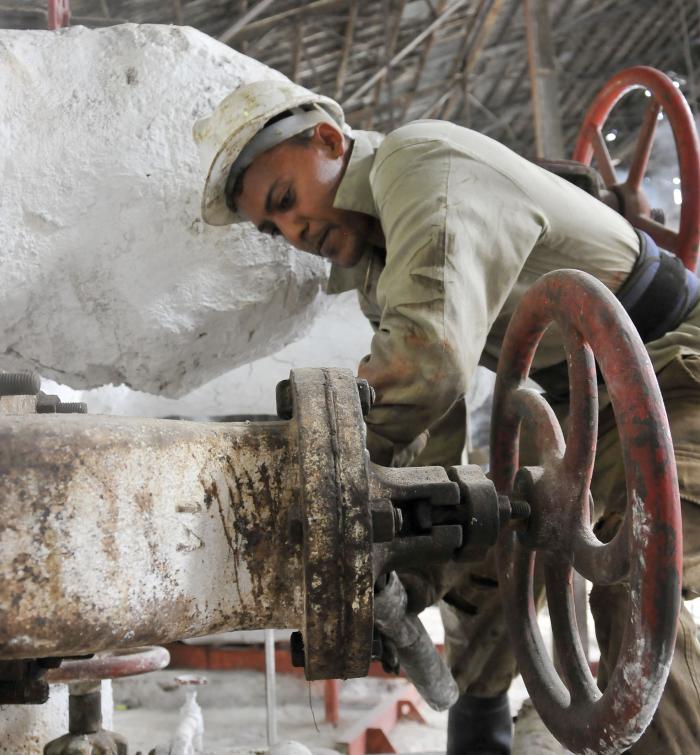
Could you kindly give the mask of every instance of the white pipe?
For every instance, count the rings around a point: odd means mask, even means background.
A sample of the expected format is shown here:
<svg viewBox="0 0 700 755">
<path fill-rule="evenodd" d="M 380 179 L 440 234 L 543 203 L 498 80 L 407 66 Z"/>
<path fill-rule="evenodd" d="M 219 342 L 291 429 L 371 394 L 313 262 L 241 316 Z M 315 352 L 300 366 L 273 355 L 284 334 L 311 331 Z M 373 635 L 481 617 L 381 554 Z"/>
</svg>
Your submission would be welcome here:
<svg viewBox="0 0 700 755">
<path fill-rule="evenodd" d="M 275 641 L 273 629 L 265 629 L 265 685 L 267 717 L 267 738 L 268 746 L 272 747 L 277 741 L 276 691 L 275 680 Z"/>
</svg>

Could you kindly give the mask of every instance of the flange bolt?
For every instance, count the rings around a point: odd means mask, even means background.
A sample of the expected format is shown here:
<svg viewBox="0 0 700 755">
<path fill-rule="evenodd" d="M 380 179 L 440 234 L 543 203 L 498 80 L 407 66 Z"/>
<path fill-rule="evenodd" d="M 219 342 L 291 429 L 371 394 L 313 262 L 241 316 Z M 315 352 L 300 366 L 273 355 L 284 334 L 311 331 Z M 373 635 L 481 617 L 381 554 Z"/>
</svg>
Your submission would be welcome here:
<svg viewBox="0 0 700 755">
<path fill-rule="evenodd" d="M 375 543 L 392 541 L 400 531 L 402 524 L 402 514 L 400 510 L 393 505 L 390 499 L 378 499 L 371 502 L 371 511 L 373 542 Z"/>
<path fill-rule="evenodd" d="M 529 518 L 531 513 L 531 508 L 529 503 L 523 500 L 511 498 L 510 501 L 511 509 L 511 513 L 510 515 L 511 519 L 521 519 L 525 520 Z"/>
<path fill-rule="evenodd" d="M 365 379 L 357 378 L 357 384 L 363 416 L 367 416 L 375 402 L 376 398 L 375 390 Z"/>
<path fill-rule="evenodd" d="M 290 635 L 290 649 L 292 666 L 296 668 L 305 668 L 305 650 L 303 637 L 301 632 L 295 631 Z"/>
<path fill-rule="evenodd" d="M 88 411 L 86 402 L 59 402 L 56 406 L 56 413 L 79 413 L 84 414 Z"/>
<path fill-rule="evenodd" d="M 35 395 L 39 392 L 41 384 L 41 379 L 38 373 L 34 371 L 23 371 L 25 372 L 7 373 L 0 373 L 0 396 L 23 395 Z"/>
<path fill-rule="evenodd" d="M 290 380 L 286 379 L 279 382 L 276 387 L 276 406 L 277 414 L 280 419 L 290 420 L 293 415 L 293 405 Z"/>
</svg>

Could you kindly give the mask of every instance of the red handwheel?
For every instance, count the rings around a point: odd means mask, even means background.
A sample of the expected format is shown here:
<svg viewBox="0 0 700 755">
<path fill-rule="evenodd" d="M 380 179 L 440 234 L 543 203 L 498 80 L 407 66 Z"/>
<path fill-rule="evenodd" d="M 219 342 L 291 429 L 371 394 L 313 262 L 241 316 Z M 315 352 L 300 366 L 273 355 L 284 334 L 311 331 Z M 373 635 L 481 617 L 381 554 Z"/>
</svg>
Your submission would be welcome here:
<svg viewBox="0 0 700 755">
<path fill-rule="evenodd" d="M 650 234 L 658 245 L 680 257 L 688 269 L 695 271 L 700 243 L 700 147 L 693 116 L 684 97 L 668 76 L 651 67 L 637 66 L 622 71 L 608 81 L 587 111 L 574 149 L 573 160 L 589 165 L 594 157 L 607 188 L 617 196 L 620 212 L 636 227 Z M 651 217 L 649 203 L 642 190 L 642 183 L 647 167 L 659 115 L 663 109 L 672 127 L 678 159 L 682 200 L 679 232 L 675 232 Z M 640 87 L 651 94 L 632 158 L 629 174 L 623 182 L 619 181 L 603 135 L 603 127 L 614 105 L 627 93 Z"/>
<path fill-rule="evenodd" d="M 563 744 L 574 752 L 619 754 L 641 737 L 656 708 L 670 668 L 680 604 L 682 542 L 679 493 L 671 435 L 656 378 L 643 344 L 627 314 L 607 288 L 587 274 L 577 271 L 556 271 L 542 277 L 524 296 L 506 332 L 499 362 L 492 419 L 491 473 L 498 492 L 528 500 L 532 512 L 526 528 L 510 525 L 498 537 L 499 577 L 505 614 L 518 664 L 531 698 L 546 725 Z M 629 587 L 628 621 L 617 662 L 604 693 L 600 692 L 586 662 L 576 627 L 572 587 L 573 569 L 595 584 L 608 585 L 624 581 Z M 599 365 L 612 401 L 623 453 L 628 505 L 620 528 L 610 543 L 601 543 L 592 531 L 589 492 L 596 452 L 598 397 L 595 359 Z M 542 332 L 553 322 L 560 328 L 567 354 L 571 400 L 566 441 L 553 411 L 542 395 L 524 385 Z M 555 671 L 538 630 L 533 592 L 535 557 L 542 562 L 553 635 L 563 673 Z M 541 466 L 519 468 L 518 447 L 521 422 L 533 429 Z"/>
</svg>

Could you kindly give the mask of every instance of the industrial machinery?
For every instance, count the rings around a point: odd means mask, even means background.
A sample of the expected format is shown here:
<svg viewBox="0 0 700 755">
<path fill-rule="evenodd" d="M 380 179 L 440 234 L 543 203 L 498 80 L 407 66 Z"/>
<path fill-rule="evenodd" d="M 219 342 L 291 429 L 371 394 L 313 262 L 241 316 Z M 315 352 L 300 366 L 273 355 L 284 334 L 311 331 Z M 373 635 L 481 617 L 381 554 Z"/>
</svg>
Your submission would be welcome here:
<svg viewBox="0 0 700 755">
<path fill-rule="evenodd" d="M 678 489 L 670 434 L 655 376 L 640 338 L 620 304 L 604 286 L 581 272 L 557 271 L 538 280 L 514 314 L 504 342 L 496 384 L 489 476 L 476 466 L 384 468 L 369 461 L 363 417 L 374 401 L 371 387 L 345 370 L 297 369 L 277 387 L 277 421 L 208 423 L 67 414 L 60 402 L 42 396 L 32 378 L 4 376 L 0 400 L 0 704 L 43 703 L 48 695 L 46 672 L 64 659 L 235 629 L 296 626 L 291 651 L 309 679 L 346 678 L 366 675 L 379 632 L 426 699 L 436 708 L 447 708 L 458 696 L 455 683 L 418 620 L 406 612 L 406 595 L 397 574 L 414 564 L 467 560 L 476 548 L 498 547 L 500 586 L 512 641 L 525 682 L 542 718 L 559 740 L 575 752 L 622 753 L 641 735 L 653 714 L 670 667 L 679 608 L 682 552 Z M 601 694 L 590 672 L 576 630 L 571 583 L 573 569 L 595 583 L 630 582 L 629 630 L 608 688 Z M 597 361 L 612 401 L 625 455 L 628 505 L 622 529 L 610 543 L 602 544 L 591 530 L 589 493 L 597 432 Z M 542 331 L 553 321 L 559 326 L 567 353 L 571 401 L 566 439 L 546 399 L 525 384 Z M 535 556 L 541 558 L 561 675 L 549 660 L 536 624 L 532 582 Z M 522 424 L 536 430 L 538 466 L 519 467 L 518 440 Z M 676 242 L 688 265 L 697 251 L 697 207 L 694 230 L 683 226 Z M 93 686 L 76 688 L 74 697 L 92 695 L 91 720 L 97 721 Z"/>
</svg>

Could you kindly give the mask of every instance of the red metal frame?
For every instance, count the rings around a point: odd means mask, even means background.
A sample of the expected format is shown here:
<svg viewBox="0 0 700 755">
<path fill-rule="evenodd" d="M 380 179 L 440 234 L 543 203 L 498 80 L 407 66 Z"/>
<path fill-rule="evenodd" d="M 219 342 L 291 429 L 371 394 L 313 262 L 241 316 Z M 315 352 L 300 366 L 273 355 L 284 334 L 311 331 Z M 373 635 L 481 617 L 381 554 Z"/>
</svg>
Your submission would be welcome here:
<svg viewBox="0 0 700 755">
<path fill-rule="evenodd" d="M 526 293 L 511 320 L 501 350 L 492 414 L 491 473 L 498 492 L 526 497 L 533 510 L 526 529 L 506 528 L 499 538 L 499 576 L 506 619 L 518 665 L 536 709 L 553 734 L 572 751 L 621 751 L 635 742 L 650 721 L 664 687 L 673 652 L 680 601 L 682 541 L 680 503 L 674 453 L 662 399 L 646 350 L 626 312 L 605 285 L 579 271 L 556 271 L 543 276 Z M 629 621 L 607 689 L 601 694 L 588 668 L 576 629 L 571 582 L 573 568 L 595 584 L 629 583 L 630 592 Z M 613 540 L 601 544 L 591 530 L 589 492 L 596 450 L 598 403 L 595 359 L 600 366 L 612 402 L 622 445 L 628 497 L 624 521 Z M 542 332 L 554 321 L 562 334 L 568 357 L 571 402 L 566 442 L 553 411 L 540 394 L 524 386 Z M 537 624 L 532 582 L 535 554 L 543 560 L 552 630 L 563 672 L 561 679 L 546 652 Z M 543 466 L 517 469 L 520 423 L 530 424 Z"/>
<path fill-rule="evenodd" d="M 649 233 L 661 247 L 677 254 L 689 270 L 696 270 L 700 241 L 700 146 L 693 116 L 684 97 L 668 76 L 651 67 L 637 66 L 622 71 L 607 82 L 587 111 L 573 153 L 573 160 L 589 165 L 594 157 L 607 187 L 616 194 L 621 203 L 620 210 L 634 226 Z M 682 199 L 679 232 L 675 233 L 661 223 L 651 219 L 649 204 L 641 188 L 656 128 L 658 115 L 663 109 L 671 124 L 677 151 L 681 184 Z M 641 88 L 648 90 L 652 94 L 642 125 L 628 177 L 625 182 L 619 182 L 602 131 L 604 123 L 615 104 L 630 91 Z"/>
<path fill-rule="evenodd" d="M 48 30 L 54 30 L 68 26 L 70 22 L 71 11 L 70 6 L 70 0 L 48 0 Z"/>
<path fill-rule="evenodd" d="M 336 742 L 336 748 L 347 755 L 364 755 L 368 753 L 396 753 L 397 751 L 391 742 L 389 733 L 400 719 L 407 719 L 426 724 L 425 720 L 418 708 L 423 701 L 413 685 L 407 684 L 384 699 L 374 708 L 340 734 Z"/>
</svg>

